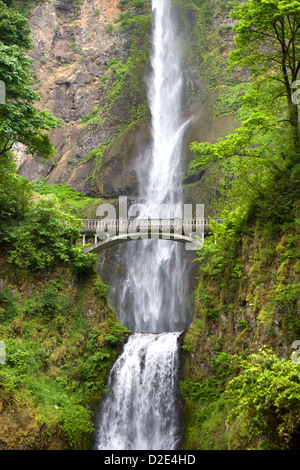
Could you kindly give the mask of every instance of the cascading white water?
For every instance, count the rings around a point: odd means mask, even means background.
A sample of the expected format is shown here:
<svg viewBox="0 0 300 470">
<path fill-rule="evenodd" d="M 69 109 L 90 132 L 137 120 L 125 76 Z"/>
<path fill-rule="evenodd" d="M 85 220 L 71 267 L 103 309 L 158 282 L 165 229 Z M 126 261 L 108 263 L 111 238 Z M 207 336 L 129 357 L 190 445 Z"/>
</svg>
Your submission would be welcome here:
<svg viewBox="0 0 300 470">
<path fill-rule="evenodd" d="M 152 54 L 151 58 L 152 72 L 149 81 L 148 97 L 152 119 L 152 145 L 148 153 L 139 159 L 137 170 L 139 179 L 139 190 L 144 206 L 140 218 L 182 217 L 181 166 L 181 152 L 182 140 L 187 123 L 183 121 L 181 113 L 183 83 L 180 48 L 175 22 L 172 17 L 170 0 L 152 0 L 152 6 L 155 16 L 152 40 Z M 176 243 L 167 241 L 139 241 L 127 247 L 127 275 L 122 287 L 122 294 L 117 309 L 120 314 L 120 321 L 131 330 L 143 332 L 179 331 L 187 326 L 186 310 L 187 280 L 183 253 L 185 248 Z"/>
<path fill-rule="evenodd" d="M 179 333 L 162 333 L 158 335 L 148 334 L 136 334 L 130 337 L 124 349 L 123 353 L 116 362 L 110 374 L 109 392 L 103 404 L 101 420 L 105 425 L 100 426 L 98 438 L 98 448 L 108 450 L 148 450 L 175 449 L 180 437 L 180 427 L 177 419 L 178 407 L 177 393 L 178 385 L 174 371 L 178 366 L 178 355 L 177 340 Z"/>
<path fill-rule="evenodd" d="M 185 298 L 187 291 L 186 273 L 184 267 L 184 247 L 169 241 L 145 240 L 130 243 L 126 253 L 127 272 L 117 309 L 121 322 L 136 333 L 132 335 L 111 372 L 108 387 L 108 394 L 101 406 L 97 444 L 97 449 L 122 450 L 142 449 L 147 450 L 174 450 L 179 441 L 177 389 L 178 365 L 178 337 L 189 321 L 186 314 Z M 181 100 L 183 84 L 178 35 L 172 16 L 170 0 L 151 0 L 155 19 L 152 37 L 152 73 L 150 78 L 148 95 L 152 118 L 152 146 L 148 153 L 140 158 L 137 169 L 140 192 L 144 205 L 142 216 L 182 217 L 181 172 L 181 146 L 186 124 L 181 117 Z M 153 205 L 165 205 L 164 214 L 153 214 Z"/>
</svg>

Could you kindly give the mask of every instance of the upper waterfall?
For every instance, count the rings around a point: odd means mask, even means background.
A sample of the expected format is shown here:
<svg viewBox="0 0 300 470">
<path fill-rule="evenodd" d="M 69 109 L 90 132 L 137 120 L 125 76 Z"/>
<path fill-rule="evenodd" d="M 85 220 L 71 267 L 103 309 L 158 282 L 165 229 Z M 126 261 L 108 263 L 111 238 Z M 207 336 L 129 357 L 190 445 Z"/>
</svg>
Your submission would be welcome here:
<svg viewBox="0 0 300 470">
<path fill-rule="evenodd" d="M 147 203 L 172 203 L 181 201 L 180 190 L 181 176 L 180 172 L 181 154 L 180 149 L 182 134 L 182 126 L 183 122 L 181 112 L 183 83 L 182 74 L 180 46 L 178 35 L 172 16 L 170 1 L 153 0 L 152 5 L 155 16 L 155 21 L 152 39 L 152 53 L 151 58 L 152 72 L 150 77 L 148 97 L 152 119 L 152 136 L 153 142 L 149 170 L 149 177 L 146 192 Z M 144 181 L 140 181 L 140 190 L 142 194 Z"/>
<path fill-rule="evenodd" d="M 139 214 L 141 218 L 150 216 L 163 217 L 182 217 L 181 170 L 181 146 L 186 124 L 182 115 L 182 102 L 183 80 L 180 46 L 176 24 L 173 17 L 170 0 L 153 0 L 152 7 L 154 14 L 154 22 L 152 34 L 151 73 L 148 79 L 148 97 L 152 120 L 152 145 L 145 154 L 141 155 L 137 162 L 140 195 L 143 199 L 144 213 Z M 186 307 L 187 287 L 184 256 L 184 248 L 168 241 L 149 241 L 145 240 L 128 246 L 125 257 L 127 269 L 126 278 L 121 289 L 120 302 L 117 308 L 121 322 L 133 331 L 156 333 L 166 331 L 179 331 L 185 328 L 187 324 Z"/>
</svg>

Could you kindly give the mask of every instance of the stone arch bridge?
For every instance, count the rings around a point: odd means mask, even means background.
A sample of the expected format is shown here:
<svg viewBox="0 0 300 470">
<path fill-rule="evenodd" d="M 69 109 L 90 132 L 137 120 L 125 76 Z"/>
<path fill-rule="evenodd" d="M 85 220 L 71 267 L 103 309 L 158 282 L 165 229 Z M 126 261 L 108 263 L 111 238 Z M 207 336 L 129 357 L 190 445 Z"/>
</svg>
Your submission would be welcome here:
<svg viewBox="0 0 300 470">
<path fill-rule="evenodd" d="M 163 240 L 170 240 L 186 244 L 187 249 L 198 249 L 202 246 L 205 235 L 209 234 L 211 228 L 210 224 L 211 220 L 221 223 L 221 219 L 148 219 L 93 219 L 83 220 L 82 233 L 82 239 L 84 247 L 84 253 L 98 252 L 116 245 L 133 240 L 158 239 Z"/>
</svg>

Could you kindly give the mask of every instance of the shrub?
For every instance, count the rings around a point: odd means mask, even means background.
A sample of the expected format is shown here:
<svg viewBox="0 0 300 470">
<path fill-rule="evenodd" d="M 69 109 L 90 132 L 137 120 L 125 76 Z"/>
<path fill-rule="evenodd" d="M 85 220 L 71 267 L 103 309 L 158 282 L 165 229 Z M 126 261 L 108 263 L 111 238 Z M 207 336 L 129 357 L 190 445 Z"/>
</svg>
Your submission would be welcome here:
<svg viewBox="0 0 300 470">
<path fill-rule="evenodd" d="M 95 282 L 94 287 L 94 291 L 97 297 L 101 299 L 107 299 L 109 294 L 110 288 L 100 279 L 99 279 Z"/>
<path fill-rule="evenodd" d="M 259 354 L 254 354 L 240 364 L 241 372 L 237 377 L 230 381 L 226 393 L 230 397 L 236 401 L 236 405 L 228 416 L 231 424 L 229 440 L 231 449 L 243 449 L 255 446 L 259 448 L 271 450 L 282 449 L 298 449 L 300 444 L 300 364 L 296 364 L 292 361 L 277 357 L 271 350 L 264 350 Z"/>
<path fill-rule="evenodd" d="M 82 441 L 82 435 L 85 434 L 91 433 L 93 430 L 92 413 L 81 405 L 71 403 L 63 407 L 63 429 L 67 435 L 70 443 L 73 448 L 79 448 Z"/>
<path fill-rule="evenodd" d="M 73 259 L 72 268 L 73 273 L 80 277 L 85 277 L 91 274 L 95 267 L 98 261 L 97 254 L 93 253 L 83 254 L 81 247 L 72 247 L 72 255 Z"/>
<path fill-rule="evenodd" d="M 113 34 L 114 30 L 114 25 L 112 23 L 108 23 L 105 28 L 108 35 L 111 36 Z"/>
<path fill-rule="evenodd" d="M 13 294 L 8 287 L 4 288 L 6 289 L 0 290 L 0 320 L 8 321 L 12 321 L 12 320 L 19 312 L 19 306 L 18 304 L 19 300 L 19 296 L 17 294 Z"/>
<path fill-rule="evenodd" d="M 59 262 L 68 262 L 72 253 L 73 241 L 80 238 L 80 221 L 74 217 L 60 209 L 56 198 L 53 196 L 41 200 L 29 211 L 23 224 L 12 228 L 12 248 L 9 252 L 9 262 L 14 263 L 21 270 L 44 270 L 49 268 Z"/>
</svg>

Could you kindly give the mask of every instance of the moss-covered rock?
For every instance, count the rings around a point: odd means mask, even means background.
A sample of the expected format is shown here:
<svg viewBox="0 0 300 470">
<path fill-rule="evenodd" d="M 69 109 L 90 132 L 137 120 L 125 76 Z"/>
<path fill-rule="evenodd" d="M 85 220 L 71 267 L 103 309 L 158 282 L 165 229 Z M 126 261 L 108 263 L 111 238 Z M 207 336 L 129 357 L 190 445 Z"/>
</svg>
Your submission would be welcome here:
<svg viewBox="0 0 300 470">
<path fill-rule="evenodd" d="M 300 338 L 300 321 L 299 302 L 300 280 L 297 256 L 299 245 L 299 228 L 297 214 L 293 223 L 286 224 L 279 233 L 268 227 L 263 227 L 260 219 L 253 223 L 247 221 L 242 230 L 218 245 L 212 244 L 210 253 L 201 258 L 199 283 L 196 289 L 195 315 L 194 320 L 185 336 L 183 351 L 184 375 L 182 385 L 182 393 L 185 404 L 185 428 L 184 432 L 186 449 L 213 449 L 234 448 L 244 449 L 242 440 L 232 442 L 229 438 L 238 424 L 235 420 L 231 428 L 228 423 L 231 404 L 224 393 L 230 379 L 234 378 L 239 371 L 239 362 L 252 354 L 258 354 L 266 347 L 270 348 L 276 356 L 289 361 L 293 351 L 292 343 Z M 245 445 L 259 449 L 263 441 L 253 436 Z M 278 430 L 274 429 L 274 436 L 280 440 L 272 445 L 284 446 L 284 439 L 279 438 Z M 201 392 L 203 386 L 207 387 L 207 395 Z"/>
<path fill-rule="evenodd" d="M 6 348 L 6 364 L 0 364 L 0 405 L 1 409 L 0 448 L 20 450 L 41 449 L 82 449 L 91 448 L 94 422 L 93 415 L 105 391 L 106 376 L 120 352 L 128 332 L 120 325 L 115 313 L 108 303 L 108 289 L 96 274 L 91 274 L 84 278 L 78 278 L 68 266 L 58 266 L 50 272 L 36 275 L 17 276 L 3 254 L 1 260 L 0 313 L 0 337 Z"/>
</svg>

